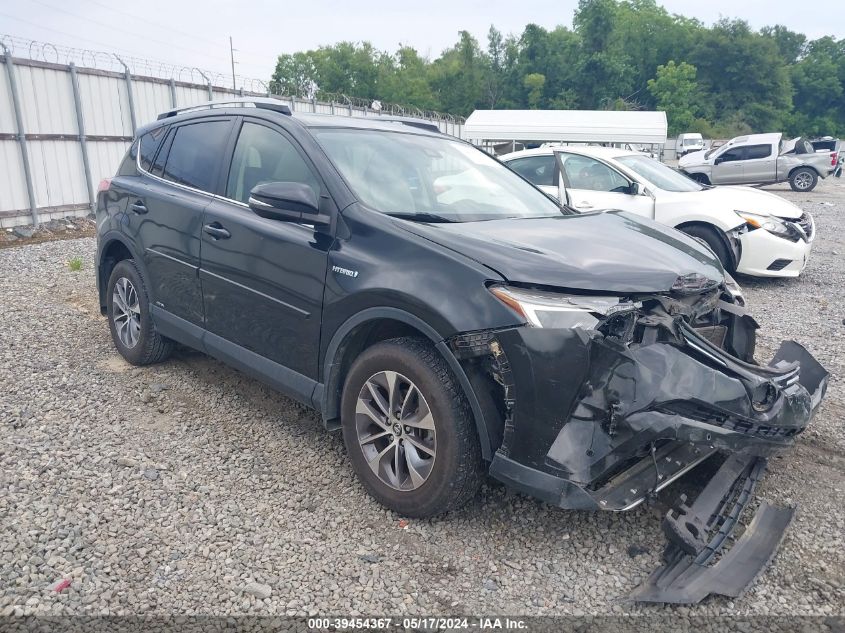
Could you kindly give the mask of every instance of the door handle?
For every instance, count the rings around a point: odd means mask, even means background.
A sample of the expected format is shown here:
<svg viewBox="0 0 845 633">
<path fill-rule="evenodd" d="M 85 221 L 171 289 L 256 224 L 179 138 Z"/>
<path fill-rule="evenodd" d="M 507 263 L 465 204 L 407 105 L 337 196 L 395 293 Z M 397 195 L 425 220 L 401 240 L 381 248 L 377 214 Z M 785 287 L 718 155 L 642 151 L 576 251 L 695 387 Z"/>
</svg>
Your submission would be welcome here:
<svg viewBox="0 0 845 633">
<path fill-rule="evenodd" d="M 204 232 L 210 235 L 214 240 L 221 239 L 227 239 L 231 237 L 231 233 L 226 229 L 221 226 L 219 222 L 215 222 L 203 226 Z"/>
<path fill-rule="evenodd" d="M 131 209 L 133 212 L 140 215 L 148 213 L 148 209 L 147 208 L 142 201 L 139 200 L 132 204 Z"/>
</svg>

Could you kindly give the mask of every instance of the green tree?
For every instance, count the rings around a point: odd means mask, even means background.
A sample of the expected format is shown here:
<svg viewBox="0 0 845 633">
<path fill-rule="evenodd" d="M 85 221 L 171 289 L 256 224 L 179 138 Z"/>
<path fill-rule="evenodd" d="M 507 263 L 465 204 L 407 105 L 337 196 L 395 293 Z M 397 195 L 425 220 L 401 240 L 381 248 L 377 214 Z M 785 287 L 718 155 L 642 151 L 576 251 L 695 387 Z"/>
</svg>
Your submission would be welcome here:
<svg viewBox="0 0 845 633">
<path fill-rule="evenodd" d="M 537 109 L 543 96 L 543 90 L 546 79 L 544 75 L 539 73 L 532 73 L 525 76 L 523 83 L 528 92 L 527 99 L 529 107 L 533 109 Z"/>
<path fill-rule="evenodd" d="M 700 99 L 696 77 L 696 68 L 684 61 L 677 65 L 674 60 L 670 60 L 666 65 L 658 66 L 655 78 L 648 80 L 648 90 L 653 97 L 659 109 L 666 111 L 670 136 L 692 130 L 698 110 L 697 104 Z"/>
</svg>

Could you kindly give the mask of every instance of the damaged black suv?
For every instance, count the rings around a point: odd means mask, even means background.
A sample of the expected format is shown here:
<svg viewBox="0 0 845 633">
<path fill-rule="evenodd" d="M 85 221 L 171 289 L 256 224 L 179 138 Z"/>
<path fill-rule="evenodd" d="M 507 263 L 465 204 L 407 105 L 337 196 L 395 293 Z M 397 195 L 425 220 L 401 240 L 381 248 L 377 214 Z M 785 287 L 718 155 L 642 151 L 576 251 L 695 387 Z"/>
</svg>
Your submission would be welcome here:
<svg viewBox="0 0 845 633">
<path fill-rule="evenodd" d="M 768 366 L 754 362 L 756 321 L 746 313 L 739 291 L 708 247 L 675 230 L 624 212 L 575 214 L 482 151 L 415 120 L 293 114 L 277 100 L 248 100 L 165 113 L 139 132 L 116 176 L 101 185 L 98 203 L 98 288 L 116 347 L 129 362 L 140 365 L 165 360 L 175 342 L 199 349 L 263 380 L 321 413 L 327 429 L 341 429 L 353 468 L 373 497 L 405 516 L 427 516 L 458 507 L 474 495 L 485 473 L 563 509 L 630 509 L 715 453 L 763 456 L 788 445 L 805 428 L 823 396 L 827 374 L 799 344 L 786 342 Z"/>
</svg>

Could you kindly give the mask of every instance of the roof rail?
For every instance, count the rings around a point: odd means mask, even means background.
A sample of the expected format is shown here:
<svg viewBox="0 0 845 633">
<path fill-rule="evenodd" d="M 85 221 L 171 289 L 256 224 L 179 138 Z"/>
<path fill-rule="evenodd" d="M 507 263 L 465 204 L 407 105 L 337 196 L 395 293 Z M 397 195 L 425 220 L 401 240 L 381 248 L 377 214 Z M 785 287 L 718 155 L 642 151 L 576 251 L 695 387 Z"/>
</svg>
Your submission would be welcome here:
<svg viewBox="0 0 845 633">
<path fill-rule="evenodd" d="M 372 118 L 372 120 L 379 121 L 384 121 L 400 123 L 406 125 L 419 128 L 431 132 L 442 133 L 442 132 L 437 124 L 428 120 L 418 118 L 397 116 L 380 115 Z"/>
<path fill-rule="evenodd" d="M 241 98 L 234 98 L 221 101 L 211 101 L 195 105 L 172 109 L 162 113 L 157 116 L 157 120 L 161 120 L 167 118 L 175 116 L 182 113 L 225 107 L 252 107 L 275 111 L 287 115 L 291 115 L 291 111 L 288 105 L 283 104 L 279 100 L 271 98 L 251 97 L 245 97 Z"/>
</svg>

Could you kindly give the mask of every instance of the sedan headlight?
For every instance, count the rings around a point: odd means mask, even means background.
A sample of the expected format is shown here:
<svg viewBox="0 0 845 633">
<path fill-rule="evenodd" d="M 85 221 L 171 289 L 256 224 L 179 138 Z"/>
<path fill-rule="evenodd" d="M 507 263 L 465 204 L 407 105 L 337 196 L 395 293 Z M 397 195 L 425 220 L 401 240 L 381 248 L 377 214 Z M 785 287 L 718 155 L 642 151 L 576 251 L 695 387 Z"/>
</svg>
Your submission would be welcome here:
<svg viewBox="0 0 845 633">
<path fill-rule="evenodd" d="M 640 304 L 622 300 L 618 297 L 608 296 L 592 296 L 570 295 L 545 291 L 524 289 L 510 286 L 494 286 L 489 289 L 498 299 L 519 314 L 532 326 L 542 328 L 566 328 L 581 327 L 587 329 L 592 328 L 603 319 L 621 313 L 634 311 Z"/>
<path fill-rule="evenodd" d="M 792 234 L 788 226 L 780 219 L 770 215 L 764 214 L 757 214 L 739 211 L 735 212 L 744 220 L 751 230 L 758 229 L 763 229 L 775 235 L 785 238 L 790 238 Z"/>
</svg>

